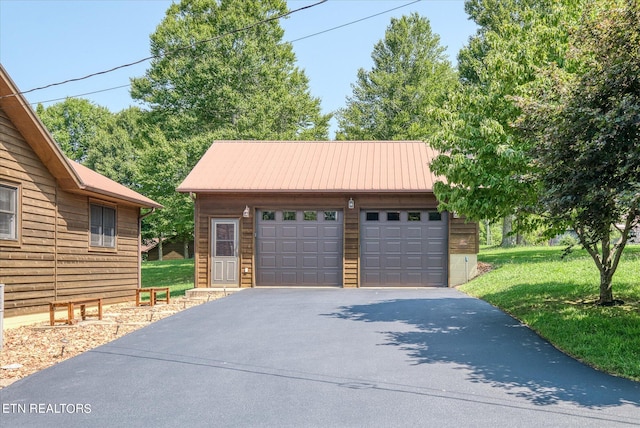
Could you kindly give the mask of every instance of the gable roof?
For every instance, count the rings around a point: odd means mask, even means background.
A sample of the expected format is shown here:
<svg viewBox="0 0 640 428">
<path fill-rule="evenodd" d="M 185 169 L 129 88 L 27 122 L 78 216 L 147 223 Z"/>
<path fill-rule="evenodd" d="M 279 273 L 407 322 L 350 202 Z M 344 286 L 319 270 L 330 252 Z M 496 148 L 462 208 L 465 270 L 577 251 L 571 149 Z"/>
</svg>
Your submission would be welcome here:
<svg viewBox="0 0 640 428">
<path fill-rule="evenodd" d="M 52 137 L 13 82 L 0 63 L 0 106 L 23 136 L 25 140 L 64 190 L 71 192 L 105 197 L 137 206 L 152 208 L 161 208 L 162 206 L 156 202 L 67 158 L 55 142 Z"/>
<path fill-rule="evenodd" d="M 306 191 L 325 192 L 432 192 L 436 177 L 429 169 L 429 165 L 437 153 L 423 142 L 417 141 L 215 141 L 177 190 L 181 192 L 302 192 Z"/>
</svg>

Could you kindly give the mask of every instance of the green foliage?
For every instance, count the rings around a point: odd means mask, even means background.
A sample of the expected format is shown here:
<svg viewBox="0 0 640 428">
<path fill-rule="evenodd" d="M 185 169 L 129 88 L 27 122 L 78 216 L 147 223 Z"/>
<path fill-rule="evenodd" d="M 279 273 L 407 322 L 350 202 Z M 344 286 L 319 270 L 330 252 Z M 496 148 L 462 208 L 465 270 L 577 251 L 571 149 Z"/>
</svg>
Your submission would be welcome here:
<svg viewBox="0 0 640 428">
<path fill-rule="evenodd" d="M 133 188 L 135 184 L 137 171 L 136 148 L 119 121 L 119 115 L 114 115 L 107 109 L 84 99 L 69 98 L 64 101 L 45 108 L 41 104 L 37 108 L 37 113 L 66 156 L 120 183 Z"/>
<path fill-rule="evenodd" d="M 183 140 L 167 141 L 159 131 L 153 135 L 153 141 L 140 155 L 140 185 L 143 193 L 163 205 L 164 209 L 145 219 L 143 226 L 143 237 L 147 238 L 177 236 L 183 239 L 189 239 L 193 237 L 194 226 L 193 217 L 193 204 L 188 194 L 178 193 L 175 189 L 186 177 L 216 137 L 210 133 Z"/>
<path fill-rule="evenodd" d="M 294 65 L 295 57 L 291 44 L 282 42 L 284 32 L 277 19 L 254 25 L 266 19 L 285 13 L 287 9 L 285 0 L 183 0 L 170 6 L 164 19 L 151 36 L 151 52 L 156 57 L 144 77 L 132 79 L 132 97 L 147 104 L 151 111 L 151 117 L 163 130 L 169 139 L 179 139 L 207 132 L 218 132 L 230 138 L 253 139 L 327 139 L 329 116 L 320 114 L 320 101 L 310 95 L 307 76 Z"/>
<path fill-rule="evenodd" d="M 479 26 L 478 32 L 458 54 L 458 65 L 461 87 L 439 111 L 439 128 L 428 140 L 431 145 L 441 150 L 441 154 L 432 162 L 432 170 L 446 178 L 446 182 L 436 183 L 435 191 L 445 210 L 458 212 L 473 220 L 489 219 L 493 222 L 517 213 L 519 217 L 515 223 L 521 228 L 536 227 L 536 222 L 531 223 L 522 218 L 536 199 L 537 185 L 529 180 L 531 168 L 529 155 L 530 141 L 519 137 L 511 126 L 521 113 L 513 98 L 521 93 L 528 84 L 536 78 L 536 68 L 554 64 L 561 68 L 566 65 L 565 55 L 568 47 L 568 32 L 577 18 L 580 2 L 571 0 L 467 0 L 465 7 L 470 16 Z"/>
<path fill-rule="evenodd" d="M 592 257 L 601 274 L 600 287 L 600 302 L 606 305 L 613 302 L 611 282 L 631 229 L 637 224 L 640 211 L 640 100 L 640 6 L 636 1 L 616 0 L 602 0 L 587 7 L 580 26 L 572 40 L 572 58 L 585 65 L 572 74 L 556 68 L 551 68 L 540 73 L 539 83 L 519 102 L 525 112 L 519 123 L 524 135 L 535 142 L 531 155 L 536 167 L 534 178 L 541 184 L 538 209 L 548 215 L 549 222 L 557 229 L 569 226 L 576 231 L 581 243 Z M 610 238 L 613 230 L 619 230 L 621 239 L 614 241 Z"/>
<path fill-rule="evenodd" d="M 640 262 L 640 245 L 629 246 L 621 262 L 616 282 L 619 297 L 625 301 L 625 305 L 610 307 L 597 306 L 598 294 L 594 292 L 593 283 L 598 281 L 599 274 L 586 251 L 582 250 L 573 252 L 563 259 L 561 247 L 521 247 L 510 249 L 495 249 L 483 250 L 479 255 L 479 261 L 493 264 L 494 270 L 461 287 L 462 291 L 485 300 L 516 317 L 560 349 L 586 363 L 613 374 L 640 380 L 640 320 L 640 271 L 636 268 Z"/>
<path fill-rule="evenodd" d="M 571 247 L 575 246 L 579 244 L 579 239 L 575 236 L 569 233 L 565 233 L 565 234 L 561 236 L 558 242 L 559 245 L 567 247 Z"/>
<path fill-rule="evenodd" d="M 359 68 L 356 83 L 352 85 L 353 95 L 347 98 L 347 106 L 339 111 L 337 115 L 339 128 L 336 139 L 355 140 L 384 140 L 423 139 L 432 132 L 435 126 L 433 109 L 441 104 L 454 87 L 456 78 L 455 73 L 445 55 L 445 48 L 441 46 L 439 36 L 433 33 L 428 19 L 415 14 L 392 19 L 383 39 L 374 46 L 372 57 L 374 65 L 369 72 Z"/>
</svg>

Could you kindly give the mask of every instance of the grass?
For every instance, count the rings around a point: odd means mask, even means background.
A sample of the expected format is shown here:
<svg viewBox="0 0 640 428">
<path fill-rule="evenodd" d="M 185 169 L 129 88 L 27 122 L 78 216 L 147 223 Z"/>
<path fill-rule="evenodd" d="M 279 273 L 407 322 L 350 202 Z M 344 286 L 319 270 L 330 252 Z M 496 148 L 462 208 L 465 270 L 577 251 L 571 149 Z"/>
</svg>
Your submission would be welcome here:
<svg viewBox="0 0 640 428">
<path fill-rule="evenodd" d="M 186 260 L 146 261 L 142 263 L 142 287 L 170 287 L 170 294 L 172 298 L 184 296 L 185 291 L 194 287 L 194 259 L 188 259 Z M 144 295 L 142 300 L 148 300 L 148 296 Z"/>
<path fill-rule="evenodd" d="M 601 307 L 594 304 L 599 292 L 599 273 L 591 257 L 583 250 L 575 251 L 563 260 L 561 247 L 523 247 L 507 249 L 493 248 L 481 250 L 479 261 L 491 263 L 495 269 L 459 288 L 463 291 L 487 301 L 520 320 L 564 352 L 602 371 L 640 381 L 640 245 L 626 247 L 613 281 L 614 298 L 623 300 L 625 305 L 610 307 Z"/>
</svg>

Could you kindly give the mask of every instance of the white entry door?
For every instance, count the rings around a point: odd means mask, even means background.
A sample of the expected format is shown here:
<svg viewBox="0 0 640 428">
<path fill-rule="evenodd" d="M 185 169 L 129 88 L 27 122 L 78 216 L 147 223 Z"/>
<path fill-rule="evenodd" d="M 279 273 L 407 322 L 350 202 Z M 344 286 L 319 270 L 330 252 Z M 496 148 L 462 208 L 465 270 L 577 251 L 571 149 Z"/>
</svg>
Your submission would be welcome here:
<svg viewBox="0 0 640 428">
<path fill-rule="evenodd" d="M 239 221 L 234 219 L 211 219 L 211 241 L 212 245 L 211 252 L 212 257 L 211 268 L 211 283 L 212 287 L 224 285 L 225 286 L 239 286 L 238 275 L 239 277 L 238 256 L 238 231 Z"/>
</svg>

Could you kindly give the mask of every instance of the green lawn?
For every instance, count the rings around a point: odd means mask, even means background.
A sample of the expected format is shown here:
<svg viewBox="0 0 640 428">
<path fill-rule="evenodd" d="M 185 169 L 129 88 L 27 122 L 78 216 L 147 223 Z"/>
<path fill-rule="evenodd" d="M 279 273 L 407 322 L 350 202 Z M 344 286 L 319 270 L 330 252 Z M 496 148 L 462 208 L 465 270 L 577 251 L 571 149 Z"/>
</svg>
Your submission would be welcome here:
<svg viewBox="0 0 640 428">
<path fill-rule="evenodd" d="M 495 269 L 459 288 L 463 291 L 485 300 L 516 317 L 566 353 L 601 370 L 640 381 L 640 245 L 627 247 L 613 281 L 614 298 L 623 300 L 625 305 L 613 307 L 598 307 L 593 302 L 598 298 L 599 274 L 593 261 L 585 251 L 578 250 L 561 260 L 562 247 L 522 247 L 507 249 L 493 248 L 481 250 L 479 261 L 491 263 Z"/>
<path fill-rule="evenodd" d="M 185 291 L 194 287 L 194 262 L 192 258 L 185 260 L 150 261 L 142 262 L 142 287 L 170 287 L 170 293 L 172 298 L 184 296 Z M 144 295 L 141 299 L 148 300 L 148 295 Z"/>
</svg>

